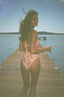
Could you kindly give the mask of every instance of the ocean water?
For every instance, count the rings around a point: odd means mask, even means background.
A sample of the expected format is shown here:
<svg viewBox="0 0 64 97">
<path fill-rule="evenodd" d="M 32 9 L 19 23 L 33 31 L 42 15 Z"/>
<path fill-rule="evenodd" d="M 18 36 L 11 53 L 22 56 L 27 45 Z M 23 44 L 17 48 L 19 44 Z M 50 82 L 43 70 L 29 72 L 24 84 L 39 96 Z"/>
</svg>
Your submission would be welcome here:
<svg viewBox="0 0 64 97">
<path fill-rule="evenodd" d="M 15 34 L 0 34 L 0 64 L 2 64 L 2 62 L 6 60 L 10 55 L 14 53 L 14 52 L 19 46 L 19 38 L 18 40 L 19 35 Z"/>
<path fill-rule="evenodd" d="M 51 58 L 55 64 L 57 68 L 59 68 L 63 75 L 64 75 L 64 42 L 63 44 L 64 40 L 64 35 L 39 35 L 37 36 L 42 37 L 40 41 L 40 42 L 44 48 L 46 46 L 51 46 L 52 47 L 52 51 L 53 52 L 49 53 L 48 54 Z M 19 36 L 21 35 L 17 34 L 0 34 L 0 66 L 12 53 L 13 55 L 13 53 L 17 48 L 18 50 L 19 44 Z M 43 37 L 46 37 L 46 40 L 43 39 Z"/>
</svg>

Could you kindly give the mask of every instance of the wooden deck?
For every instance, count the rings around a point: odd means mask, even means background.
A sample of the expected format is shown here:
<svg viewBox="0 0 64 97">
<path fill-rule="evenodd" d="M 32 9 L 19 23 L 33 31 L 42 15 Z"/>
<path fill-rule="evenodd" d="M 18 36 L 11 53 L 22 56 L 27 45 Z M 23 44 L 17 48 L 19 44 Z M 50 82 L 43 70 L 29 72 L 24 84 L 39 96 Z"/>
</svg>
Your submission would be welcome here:
<svg viewBox="0 0 64 97">
<path fill-rule="evenodd" d="M 60 69 L 55 69 L 55 65 L 50 58 L 46 53 L 42 53 L 40 54 L 40 58 L 41 66 L 40 73 L 37 85 L 36 97 L 64 97 L 64 76 L 62 76 L 62 75 L 59 70 Z M 0 69 L 0 97 L 19 97 L 20 91 L 23 86 L 22 75 L 21 77 L 20 62 L 22 57 L 22 53 L 17 49 L 8 59 L 4 62 L 3 63 L 1 66 L 3 67 L 1 68 Z"/>
</svg>

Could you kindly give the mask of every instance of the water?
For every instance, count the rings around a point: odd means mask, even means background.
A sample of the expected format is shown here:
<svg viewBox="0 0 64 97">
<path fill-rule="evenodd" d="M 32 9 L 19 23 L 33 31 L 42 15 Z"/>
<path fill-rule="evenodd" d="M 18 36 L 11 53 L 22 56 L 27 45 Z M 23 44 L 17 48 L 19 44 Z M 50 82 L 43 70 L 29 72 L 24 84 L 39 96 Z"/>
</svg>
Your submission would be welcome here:
<svg viewBox="0 0 64 97">
<path fill-rule="evenodd" d="M 7 59 L 10 55 L 14 53 L 14 52 L 19 46 L 19 38 L 18 40 L 19 35 L 15 34 L 0 34 L 0 63 L 1 65 L 3 61 Z"/>
<path fill-rule="evenodd" d="M 40 41 L 40 42 L 43 46 L 43 47 L 47 46 L 51 46 L 52 48 L 52 52 L 47 54 L 51 57 L 51 58 L 55 64 L 57 68 L 59 68 L 63 75 L 64 75 L 64 35 L 41 35 L 42 38 L 43 36 L 46 37 L 46 41 Z M 40 35 L 39 34 L 39 36 L 40 36 Z"/>
<path fill-rule="evenodd" d="M 63 75 L 64 75 L 64 42 L 63 44 L 64 39 L 64 35 L 38 35 L 39 37 L 46 37 L 46 39 L 44 42 L 43 38 L 41 38 L 40 42 L 43 46 L 43 47 L 47 46 L 51 46 L 52 48 L 52 52 L 47 54 L 51 57 L 51 58 L 55 64 L 57 68 L 59 68 Z M 19 46 L 19 36 L 21 35 L 15 34 L 0 34 L 0 66 L 4 60 L 5 61 L 12 53 L 13 55 L 13 53 Z"/>
</svg>

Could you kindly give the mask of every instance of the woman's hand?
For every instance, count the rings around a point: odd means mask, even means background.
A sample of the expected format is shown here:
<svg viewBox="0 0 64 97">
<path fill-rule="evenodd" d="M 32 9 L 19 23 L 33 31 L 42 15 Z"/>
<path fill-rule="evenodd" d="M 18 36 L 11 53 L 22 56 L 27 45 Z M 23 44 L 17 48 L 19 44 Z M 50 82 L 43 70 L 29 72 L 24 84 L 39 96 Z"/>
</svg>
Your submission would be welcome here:
<svg viewBox="0 0 64 97">
<path fill-rule="evenodd" d="M 51 47 L 45 47 L 46 49 L 46 51 L 51 52 Z"/>
<path fill-rule="evenodd" d="M 42 45 L 40 44 L 36 47 L 38 48 L 42 48 Z"/>
</svg>

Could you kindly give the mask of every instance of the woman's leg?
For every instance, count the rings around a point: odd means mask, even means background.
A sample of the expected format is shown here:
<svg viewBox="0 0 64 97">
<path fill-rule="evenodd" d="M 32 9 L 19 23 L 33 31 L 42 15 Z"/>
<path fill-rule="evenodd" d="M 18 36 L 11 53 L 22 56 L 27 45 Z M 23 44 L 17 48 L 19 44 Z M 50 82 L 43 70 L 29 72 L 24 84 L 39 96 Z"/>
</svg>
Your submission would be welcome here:
<svg viewBox="0 0 64 97">
<path fill-rule="evenodd" d="M 36 86 L 39 74 L 40 70 L 40 62 L 39 58 L 35 60 L 31 66 L 31 88 L 30 92 L 29 97 L 35 97 L 36 91 Z"/>
<path fill-rule="evenodd" d="M 21 91 L 20 97 L 26 97 L 29 86 L 30 82 L 29 79 L 29 70 L 26 69 L 22 63 L 21 61 L 21 68 L 22 76 L 24 84 L 24 86 Z"/>
</svg>

